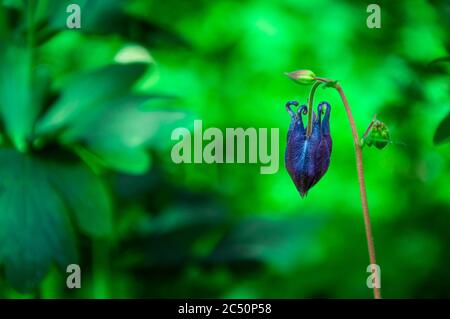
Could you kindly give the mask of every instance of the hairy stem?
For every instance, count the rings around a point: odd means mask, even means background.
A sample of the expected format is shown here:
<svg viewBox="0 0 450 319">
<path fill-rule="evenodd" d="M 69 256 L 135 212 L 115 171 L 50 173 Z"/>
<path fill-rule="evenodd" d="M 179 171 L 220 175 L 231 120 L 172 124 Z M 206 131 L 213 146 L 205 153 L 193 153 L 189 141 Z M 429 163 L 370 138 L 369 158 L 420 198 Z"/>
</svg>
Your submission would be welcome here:
<svg viewBox="0 0 450 319">
<path fill-rule="evenodd" d="M 371 122 L 366 130 L 363 135 L 363 139 L 365 139 L 367 137 L 371 130 L 374 125 L 374 124 L 376 121 L 376 114 L 375 114 Z"/>
<path fill-rule="evenodd" d="M 359 137 L 353 116 L 348 101 L 342 88 L 338 82 L 333 85 L 338 92 L 345 108 L 351 129 L 355 148 L 356 164 L 362 207 L 365 226 L 365 229 L 368 246 L 368 251 L 371 264 L 376 264 L 375 251 L 374 243 L 370 218 L 365 184 L 362 154 L 362 150 Z M 380 288 L 374 287 L 374 295 L 375 299 L 381 299 Z M 316 80 L 324 83 L 333 82 L 332 80 L 324 78 L 316 78 Z"/>
</svg>

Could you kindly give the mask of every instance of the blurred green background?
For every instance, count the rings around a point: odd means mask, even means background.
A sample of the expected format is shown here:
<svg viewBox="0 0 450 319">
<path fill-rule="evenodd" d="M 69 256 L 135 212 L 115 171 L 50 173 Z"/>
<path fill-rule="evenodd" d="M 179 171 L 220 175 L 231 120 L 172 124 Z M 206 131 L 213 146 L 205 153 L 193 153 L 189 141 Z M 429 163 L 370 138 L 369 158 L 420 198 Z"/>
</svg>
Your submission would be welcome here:
<svg viewBox="0 0 450 319">
<path fill-rule="evenodd" d="M 449 38 L 449 6 L 447 1 L 377 1 L 381 8 L 381 30 L 366 27 L 368 1 L 345 1 L 257 0 L 251 1 L 101 0 L 4 0 L 0 10 L 0 97 L 1 131 L 0 166 L 0 298 L 112 298 L 165 297 L 256 298 L 372 298 L 372 291 L 366 287 L 368 256 L 356 174 L 351 132 L 339 97 L 333 89 L 319 90 L 316 101 L 328 100 L 333 108 L 330 121 L 333 146 L 330 168 L 324 178 L 302 200 L 284 168 L 284 150 L 289 118 L 283 106 L 287 100 L 305 101 L 310 88 L 298 86 L 282 74 L 287 71 L 310 69 L 320 76 L 339 80 L 347 95 L 361 135 L 375 113 L 389 126 L 393 143 L 383 150 L 364 148 L 366 181 L 378 262 L 381 267 L 382 295 L 386 298 L 411 298 L 450 297 L 450 229 L 450 159 Z M 259 175 L 259 164 L 173 164 L 170 157 L 172 128 L 192 126 L 194 119 L 203 119 L 203 127 L 253 127 L 280 128 L 280 170 L 275 175 Z M 66 288 L 66 265 L 77 262 L 82 270 L 82 289 Z M 66 29 L 67 5 L 74 2 L 81 6 L 81 29 Z"/>
</svg>

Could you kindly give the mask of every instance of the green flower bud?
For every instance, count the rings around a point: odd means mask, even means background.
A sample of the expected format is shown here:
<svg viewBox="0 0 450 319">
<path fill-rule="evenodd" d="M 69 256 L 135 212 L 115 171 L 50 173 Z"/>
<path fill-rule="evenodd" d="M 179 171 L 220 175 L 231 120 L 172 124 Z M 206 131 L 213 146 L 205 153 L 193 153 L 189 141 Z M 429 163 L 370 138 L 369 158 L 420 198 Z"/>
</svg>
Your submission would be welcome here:
<svg viewBox="0 0 450 319">
<path fill-rule="evenodd" d="M 363 144 L 364 144 L 370 147 L 372 145 L 379 149 L 383 149 L 385 146 L 391 142 L 388 127 L 382 122 L 378 120 L 375 120 L 372 125 L 370 129 L 366 134 L 364 138 L 363 139 Z"/>
<path fill-rule="evenodd" d="M 296 82 L 300 84 L 304 84 L 306 85 L 313 84 L 315 80 L 316 75 L 310 70 L 299 70 L 297 71 L 292 72 L 288 73 L 285 73 L 287 76 Z"/>
</svg>

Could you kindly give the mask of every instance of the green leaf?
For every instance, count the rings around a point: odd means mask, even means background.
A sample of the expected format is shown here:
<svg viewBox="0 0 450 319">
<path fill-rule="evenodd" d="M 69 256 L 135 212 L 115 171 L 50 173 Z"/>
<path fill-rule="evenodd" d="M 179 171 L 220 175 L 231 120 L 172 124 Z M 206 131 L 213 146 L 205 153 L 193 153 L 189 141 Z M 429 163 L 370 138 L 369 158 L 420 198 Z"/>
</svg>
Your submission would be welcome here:
<svg viewBox="0 0 450 319">
<path fill-rule="evenodd" d="M 139 96 L 127 95 L 111 100 L 106 101 L 96 106 L 96 108 L 85 113 L 84 116 L 79 118 L 68 125 L 66 129 L 61 133 L 60 138 L 61 141 L 66 144 L 74 143 L 76 141 L 85 140 L 87 136 L 90 136 L 91 132 L 89 131 L 97 129 L 98 125 L 103 125 L 103 120 L 109 113 L 116 112 L 115 109 L 125 107 L 129 107 L 138 109 L 141 105 L 154 98 L 159 98 L 159 96 L 149 96 L 151 95 Z"/>
<path fill-rule="evenodd" d="M 101 164 L 116 170 L 133 174 L 141 174 L 147 171 L 150 165 L 150 157 L 145 149 L 149 146 L 153 146 L 164 141 L 170 142 L 170 128 L 177 124 L 185 117 L 184 113 L 171 111 L 151 110 L 147 109 L 148 103 L 162 96 L 125 96 L 109 102 L 82 118 L 72 123 L 62 134 L 60 139 L 63 144 L 71 144 L 82 141 L 97 157 Z"/>
<path fill-rule="evenodd" d="M 229 262 L 254 261 L 266 262 L 281 268 L 288 268 L 294 266 L 296 261 L 301 257 L 303 261 L 311 256 L 314 250 L 314 241 L 312 240 L 316 232 L 323 223 L 323 218 L 315 218 L 304 216 L 284 219 L 273 219 L 251 218 L 244 220 L 235 226 L 218 244 L 210 256 L 211 261 L 223 263 Z"/>
<path fill-rule="evenodd" d="M 23 7 L 23 1 L 21 0 L 2 0 L 2 2 L 3 6 L 11 8 L 20 9 L 24 8 Z"/>
<path fill-rule="evenodd" d="M 106 35 L 117 34 L 131 42 L 144 43 L 148 45 L 162 47 L 160 45 L 171 44 L 187 46 L 186 41 L 177 34 L 150 22 L 145 19 L 127 14 L 125 7 L 127 0 L 79 0 L 75 2 L 80 6 L 82 14 L 81 19 L 81 29 L 78 30 L 83 33 Z M 49 20 L 48 27 L 46 31 L 55 34 L 54 30 L 67 30 L 66 20 L 69 15 L 66 11 L 67 6 L 75 1 L 71 0 L 52 0 L 49 9 Z"/>
<path fill-rule="evenodd" d="M 107 27 L 102 26 L 102 22 L 107 25 L 114 24 L 115 17 L 120 14 L 125 0 L 111 0 L 107 1 L 101 0 L 80 0 L 76 1 L 70 0 L 50 0 L 48 11 L 49 13 L 49 26 L 56 29 L 67 29 L 67 19 L 71 13 L 66 13 L 67 7 L 71 4 L 76 4 L 80 7 L 81 15 L 81 31 L 96 31 L 98 27 L 102 30 Z"/>
<path fill-rule="evenodd" d="M 439 125 L 435 132 L 433 139 L 434 144 L 439 144 L 444 143 L 450 141 L 450 112 L 442 121 Z"/>
<path fill-rule="evenodd" d="M 431 61 L 428 65 L 428 67 L 441 62 L 450 62 L 450 56 L 446 56 L 444 57 L 438 58 Z"/>
<path fill-rule="evenodd" d="M 47 272 L 51 263 L 55 262 L 64 270 L 68 264 L 76 262 L 77 258 L 72 228 L 63 202 L 47 180 L 45 169 L 41 161 L 8 149 L 0 149 L 0 262 L 4 267 L 7 279 L 15 288 L 21 291 L 28 291 L 34 288 Z"/>
<path fill-rule="evenodd" d="M 141 63 L 131 63 L 129 64 L 118 64 L 107 66 L 89 73 L 78 76 L 65 86 L 61 97 L 51 108 L 48 112 L 37 124 L 36 132 L 39 134 L 45 134 L 60 129 L 71 122 L 81 120 L 85 116 L 91 112 L 95 112 L 96 108 L 104 105 L 106 101 L 119 97 L 127 93 L 135 82 L 143 75 L 149 64 Z"/>
<path fill-rule="evenodd" d="M 0 59 L 1 63 L 0 72 L 0 100 L 1 114 L 5 123 L 6 129 L 14 144 L 20 151 L 25 151 L 27 147 L 26 139 L 30 134 L 35 120 L 40 108 L 39 105 L 33 97 L 32 89 L 33 85 L 31 70 L 31 58 L 29 53 L 25 49 L 14 47 L 5 47 L 0 45 Z"/>
<path fill-rule="evenodd" d="M 51 183 L 60 194 L 72 211 L 80 228 L 85 234 L 98 237 L 111 235 L 112 229 L 112 208 L 111 199 L 107 189 L 100 178 L 93 173 L 89 168 L 84 165 L 79 164 L 75 165 L 64 165 L 51 162 L 46 165 L 47 170 Z"/>
<path fill-rule="evenodd" d="M 178 121 L 184 118 L 185 114 L 181 112 L 158 110 L 147 111 L 142 109 L 141 106 L 148 101 L 148 97 L 132 96 L 127 96 L 110 103 L 108 108 L 98 116 L 84 126 L 83 130 L 78 130 L 79 137 L 91 145 L 104 145 L 113 146 L 117 149 L 122 147 L 129 148 L 133 148 L 147 145 L 147 142 L 157 135 L 160 129 L 167 125 L 176 125 Z M 79 124 L 75 123 L 73 127 Z"/>
<path fill-rule="evenodd" d="M 83 146 L 75 144 L 72 148 L 84 162 L 90 166 L 94 172 L 101 172 L 103 168 L 108 168 L 134 175 L 144 174 L 149 168 L 151 163 L 150 156 L 143 148 L 129 149 L 125 149 L 115 150 L 111 148 L 93 147 L 87 149 Z"/>
<path fill-rule="evenodd" d="M 123 148 L 119 150 L 115 150 L 107 147 L 103 148 L 100 146 L 94 146 L 92 150 L 99 158 L 104 165 L 112 169 L 126 173 L 136 175 L 143 174 L 149 169 L 151 162 L 151 158 L 147 151 L 141 148 L 133 148 L 131 149 Z"/>
<path fill-rule="evenodd" d="M 145 267 L 164 266 L 180 266 L 191 260 L 198 260 L 199 254 L 203 256 L 203 252 L 209 254 L 223 233 L 221 228 L 226 225 L 227 219 L 223 211 L 224 210 L 207 200 L 198 205 L 185 204 L 169 207 L 156 216 L 152 216 L 150 220 L 148 215 L 137 217 L 139 221 L 139 227 L 133 230 L 139 234 L 140 239 L 128 247 L 130 251 L 134 251 L 140 254 L 144 254 L 140 264 Z M 205 236 L 209 236 L 220 237 L 212 240 L 212 244 L 205 243 Z M 198 247 L 199 242 L 203 247 Z"/>
</svg>

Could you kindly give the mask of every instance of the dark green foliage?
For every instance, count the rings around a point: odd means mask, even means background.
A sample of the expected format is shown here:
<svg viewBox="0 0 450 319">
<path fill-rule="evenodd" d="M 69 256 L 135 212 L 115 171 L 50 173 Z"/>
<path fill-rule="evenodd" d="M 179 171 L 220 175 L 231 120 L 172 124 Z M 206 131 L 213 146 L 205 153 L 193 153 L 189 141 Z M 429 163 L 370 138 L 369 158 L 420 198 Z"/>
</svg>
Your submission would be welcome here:
<svg viewBox="0 0 450 319">
<path fill-rule="evenodd" d="M 450 112 L 441 122 L 437 128 L 433 138 L 434 143 L 437 144 L 448 142 L 450 138 Z"/>
<path fill-rule="evenodd" d="M 0 261 L 4 267 L 6 276 L 13 286 L 20 290 L 27 290 L 34 287 L 42 278 L 49 268 L 51 262 L 55 262 L 64 270 L 66 265 L 77 262 L 74 236 L 67 209 L 64 203 L 64 197 L 54 190 L 47 175 L 48 171 L 46 165 L 42 161 L 9 149 L 0 150 L 1 180 L 0 211 Z M 94 214 L 104 214 L 101 210 Z M 71 206 L 75 210 L 78 206 Z M 78 213 L 84 214 L 86 212 L 82 211 Z"/>
<path fill-rule="evenodd" d="M 160 145 L 152 142 L 165 126 L 171 126 L 184 117 L 184 113 L 152 107 L 150 102 L 168 100 L 166 95 L 137 92 L 134 88 L 139 79 L 148 74 L 152 66 L 149 62 L 113 64 L 83 72 L 76 72 L 64 80 L 64 86 L 54 91 L 52 68 L 45 64 L 40 64 L 43 41 L 34 41 L 49 28 L 55 28 L 54 37 L 65 28 L 65 1 L 48 1 L 46 9 L 44 3 L 6 1 L 0 12 L 7 20 L 2 21 L 4 43 L 0 47 L 0 107 L 3 130 L 0 159 L 0 263 L 3 267 L 7 281 L 17 290 L 27 292 L 34 290 L 55 262 L 63 272 L 70 263 L 79 263 L 78 255 L 77 234 L 95 238 L 99 237 L 112 239 L 114 225 L 113 220 L 113 202 L 104 178 L 98 174 L 106 169 L 135 173 L 142 173 L 149 169 L 150 161 L 149 149 Z M 113 14 L 122 15 L 124 11 L 113 2 L 96 1 L 88 5 L 95 5 L 95 10 L 87 9 L 86 24 L 96 30 L 95 26 L 105 21 L 105 9 L 110 9 Z M 13 11 L 19 16 L 18 25 L 12 23 Z"/>
</svg>

